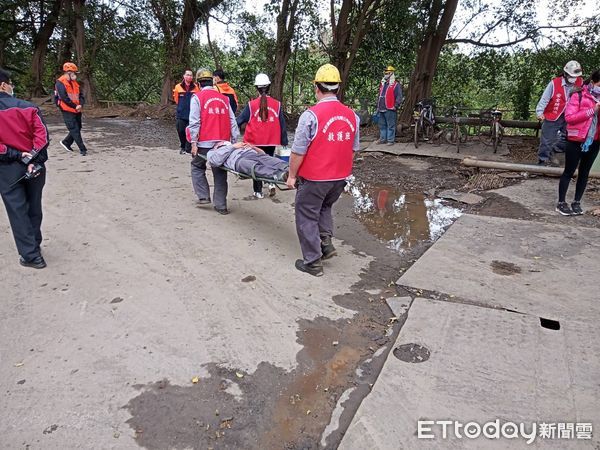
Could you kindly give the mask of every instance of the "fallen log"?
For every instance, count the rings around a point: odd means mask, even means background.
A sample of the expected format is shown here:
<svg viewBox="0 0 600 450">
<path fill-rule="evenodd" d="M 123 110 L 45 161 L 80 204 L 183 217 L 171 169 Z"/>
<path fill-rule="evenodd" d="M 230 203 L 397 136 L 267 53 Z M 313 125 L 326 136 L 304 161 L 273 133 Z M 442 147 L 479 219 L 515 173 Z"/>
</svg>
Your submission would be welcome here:
<svg viewBox="0 0 600 450">
<path fill-rule="evenodd" d="M 470 167 L 475 167 L 493 169 L 511 171 L 534 173 L 551 176 L 561 176 L 563 172 L 563 168 L 559 167 L 552 167 L 536 165 L 511 163 L 492 161 L 481 160 L 470 157 L 462 159 L 462 165 Z M 590 178 L 600 178 L 600 173 L 596 172 L 591 172 L 589 175 Z M 578 174 L 575 171 L 575 176 Z"/>
</svg>

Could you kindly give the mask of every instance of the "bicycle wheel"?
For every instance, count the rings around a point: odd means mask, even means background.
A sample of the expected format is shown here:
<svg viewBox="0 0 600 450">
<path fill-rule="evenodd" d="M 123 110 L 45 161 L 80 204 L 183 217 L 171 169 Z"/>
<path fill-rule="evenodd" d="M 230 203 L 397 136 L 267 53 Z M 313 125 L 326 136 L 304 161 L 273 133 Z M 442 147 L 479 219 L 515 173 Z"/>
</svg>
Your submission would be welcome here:
<svg viewBox="0 0 600 450">
<path fill-rule="evenodd" d="M 491 128 L 480 131 L 478 134 L 478 137 L 481 143 L 487 146 L 488 146 L 492 145 L 493 141 L 492 136 L 492 131 L 493 125 L 489 127 Z"/>
<path fill-rule="evenodd" d="M 456 149 L 456 153 L 459 153 L 460 151 L 460 145 L 462 138 L 462 136 L 460 126 L 455 125 L 454 132 L 454 136 Z"/>
<path fill-rule="evenodd" d="M 423 140 L 429 142 L 433 141 L 434 135 L 435 129 L 434 131 L 434 126 L 429 122 L 423 124 Z"/>
<path fill-rule="evenodd" d="M 415 148 L 418 148 L 419 142 L 419 136 L 420 130 L 422 126 L 422 117 L 420 117 L 416 120 L 414 130 L 414 144 Z"/>
<path fill-rule="evenodd" d="M 500 133 L 499 128 L 499 124 L 500 123 L 496 122 L 493 124 L 492 131 L 492 139 L 494 154 L 495 152 L 496 154 L 499 143 L 500 136 L 499 133 Z"/>
<path fill-rule="evenodd" d="M 460 135 L 460 142 L 462 143 L 466 143 L 468 139 L 469 133 L 469 128 L 463 125 L 459 127 Z"/>
</svg>

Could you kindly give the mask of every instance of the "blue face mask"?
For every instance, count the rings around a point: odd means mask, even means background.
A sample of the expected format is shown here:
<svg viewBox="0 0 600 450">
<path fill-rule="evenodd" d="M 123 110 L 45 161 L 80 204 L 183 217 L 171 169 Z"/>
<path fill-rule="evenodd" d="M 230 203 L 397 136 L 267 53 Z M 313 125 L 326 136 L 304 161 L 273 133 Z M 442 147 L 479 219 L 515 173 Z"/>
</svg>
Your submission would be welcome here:
<svg viewBox="0 0 600 450">
<path fill-rule="evenodd" d="M 590 93 L 591 91 L 591 94 L 597 97 L 600 96 L 600 86 L 591 86 Z"/>
</svg>

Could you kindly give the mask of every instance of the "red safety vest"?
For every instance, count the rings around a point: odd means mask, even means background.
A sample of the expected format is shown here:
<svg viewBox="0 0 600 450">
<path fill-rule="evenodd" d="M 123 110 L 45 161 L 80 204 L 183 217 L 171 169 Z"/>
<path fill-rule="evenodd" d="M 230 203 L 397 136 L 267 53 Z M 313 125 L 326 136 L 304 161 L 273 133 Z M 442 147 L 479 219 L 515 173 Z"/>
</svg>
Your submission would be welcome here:
<svg viewBox="0 0 600 450">
<path fill-rule="evenodd" d="M 553 92 L 550 100 L 544 111 L 544 120 L 555 121 L 564 113 L 568 100 L 566 89 L 563 87 L 562 83 L 563 77 L 561 76 L 553 79 Z M 575 84 L 576 87 L 580 87 L 583 85 L 583 81 L 582 77 L 577 77 Z"/>
<path fill-rule="evenodd" d="M 397 83 L 395 80 L 392 84 L 389 84 L 387 90 L 385 94 L 385 105 L 387 109 L 391 110 L 395 109 L 395 97 L 394 93 L 395 91 L 395 87 Z M 381 83 L 380 87 L 379 96 L 381 97 L 384 85 L 384 83 Z"/>
<path fill-rule="evenodd" d="M 80 103 L 80 87 L 78 82 L 70 80 L 67 74 L 65 74 L 56 81 L 61 83 L 65 86 L 68 96 L 71 101 L 77 105 L 81 104 Z M 58 106 L 63 110 L 69 112 L 75 113 L 79 113 L 76 109 L 71 107 L 62 102 L 59 97 L 58 102 Z"/>
<path fill-rule="evenodd" d="M 260 117 L 260 97 L 249 102 L 250 119 L 246 127 L 244 138 L 246 142 L 255 145 L 274 146 L 281 145 L 281 128 L 279 118 L 281 103 L 267 95 L 267 102 L 268 116 L 265 122 Z"/>
<path fill-rule="evenodd" d="M 317 132 L 309 146 L 306 154 L 298 172 L 299 176 L 305 179 L 315 181 L 327 181 L 342 180 L 351 175 L 353 162 L 353 145 L 357 129 L 357 122 L 355 113 L 339 101 L 321 101 L 309 109 L 317 117 Z"/>
<path fill-rule="evenodd" d="M 207 89 L 193 94 L 198 97 L 200 104 L 200 119 L 201 121 L 198 142 L 222 140 L 231 141 L 231 127 L 229 111 L 230 107 L 229 99 L 224 95 L 212 89 Z"/>
</svg>

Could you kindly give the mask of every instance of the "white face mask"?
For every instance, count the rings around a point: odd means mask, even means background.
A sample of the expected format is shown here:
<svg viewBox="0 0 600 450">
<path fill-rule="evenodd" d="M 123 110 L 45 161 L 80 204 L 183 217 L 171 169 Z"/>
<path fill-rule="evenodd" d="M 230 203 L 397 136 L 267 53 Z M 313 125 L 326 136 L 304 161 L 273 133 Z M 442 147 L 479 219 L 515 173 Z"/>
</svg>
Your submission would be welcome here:
<svg viewBox="0 0 600 450">
<path fill-rule="evenodd" d="M 574 84 L 576 82 L 577 78 L 573 77 L 567 77 L 567 82 L 570 84 Z"/>
</svg>

